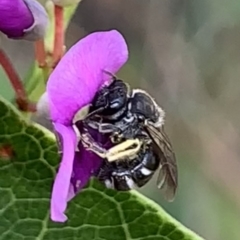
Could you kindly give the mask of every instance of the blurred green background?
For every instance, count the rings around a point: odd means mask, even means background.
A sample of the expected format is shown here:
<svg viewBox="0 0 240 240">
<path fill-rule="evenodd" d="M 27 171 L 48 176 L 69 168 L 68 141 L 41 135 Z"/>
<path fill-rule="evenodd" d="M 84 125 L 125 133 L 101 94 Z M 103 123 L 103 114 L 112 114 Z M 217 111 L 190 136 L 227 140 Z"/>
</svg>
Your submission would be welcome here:
<svg viewBox="0 0 240 240">
<path fill-rule="evenodd" d="M 156 179 L 154 179 L 140 191 L 159 203 L 178 220 L 207 239 L 216 240 L 240 240 L 240 234 L 240 112 L 239 108 L 240 98 L 240 1 L 232 0 L 144 0 L 133 0 L 129 1 L 115 0 L 83 0 L 70 24 L 67 33 L 67 48 L 88 33 L 98 30 L 118 29 L 125 37 L 130 49 L 130 58 L 128 63 L 118 75 L 135 87 L 140 87 L 149 91 L 166 112 L 166 130 L 173 144 L 177 157 L 179 169 L 179 187 L 176 199 L 173 203 L 166 203 L 156 188 Z M 12 41 L 3 37 L 0 44 L 7 52 L 21 76 L 25 76 L 34 60 L 33 45 L 26 42 Z M 1 73 L 0 82 L 0 94 L 10 100 L 13 100 L 13 92 L 3 73 Z"/>
</svg>

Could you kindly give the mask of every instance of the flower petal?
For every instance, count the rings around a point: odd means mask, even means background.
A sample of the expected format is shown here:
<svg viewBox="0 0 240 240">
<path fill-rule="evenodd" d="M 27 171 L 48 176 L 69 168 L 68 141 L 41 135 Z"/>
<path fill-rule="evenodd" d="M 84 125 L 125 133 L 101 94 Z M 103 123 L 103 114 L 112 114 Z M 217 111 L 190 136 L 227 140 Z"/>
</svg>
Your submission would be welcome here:
<svg viewBox="0 0 240 240">
<path fill-rule="evenodd" d="M 76 142 L 76 136 L 74 131 L 72 127 L 67 127 L 59 123 L 55 123 L 54 126 L 61 139 L 62 148 L 63 152 L 63 156 L 61 162 L 57 175 L 55 179 L 52 192 L 51 203 L 51 220 L 59 222 L 64 222 L 68 219 L 64 213 L 67 206 L 67 202 L 69 198 L 70 182 L 72 173 L 74 156 L 75 152 Z"/>
<path fill-rule="evenodd" d="M 39 124 L 43 126 L 51 131 L 53 131 L 53 125 L 51 120 L 50 119 L 49 103 L 47 93 L 45 92 L 40 98 L 37 103 L 36 110 L 36 112 L 32 115 L 31 119 Z"/>
<path fill-rule="evenodd" d="M 91 152 L 86 150 L 80 142 L 79 147 L 79 152 L 75 152 L 75 157 L 73 165 L 73 172 L 71 180 L 71 182 L 73 186 L 75 194 L 76 194 L 87 184 L 89 180 L 99 169 L 103 161 L 102 159 L 95 154 Z"/>
<path fill-rule="evenodd" d="M 73 172 L 71 180 L 71 184 L 73 188 L 76 195 L 88 182 L 91 177 L 96 175 L 98 173 L 101 166 L 104 160 L 91 151 L 87 151 L 84 147 L 81 141 L 78 144 L 78 146 L 79 152 L 75 152 L 75 157 L 73 165 Z M 107 135 L 101 134 L 96 130 L 89 127 L 88 132 L 95 142 L 96 141 L 101 146 L 106 149 L 111 148 L 112 144 Z M 82 121 L 77 121 L 76 125 L 77 130 L 82 133 L 86 130 L 84 130 L 84 126 Z"/>
<path fill-rule="evenodd" d="M 69 188 L 67 199 L 67 201 L 73 200 L 71 199 L 76 196 L 75 195 L 75 194 L 73 185 L 70 183 Z"/>
<path fill-rule="evenodd" d="M 74 45 L 64 56 L 50 76 L 47 86 L 47 90 L 50 102 L 51 117 L 53 121 L 68 125 L 72 123 L 72 120 L 77 111 L 91 102 L 95 94 L 103 84 L 110 81 L 110 76 L 104 72 L 104 70 L 114 74 L 118 71 L 127 60 L 128 56 L 128 51 L 126 43 L 123 37 L 119 32 L 112 30 L 113 31 L 97 32 L 93 33 L 84 38 Z"/>
</svg>

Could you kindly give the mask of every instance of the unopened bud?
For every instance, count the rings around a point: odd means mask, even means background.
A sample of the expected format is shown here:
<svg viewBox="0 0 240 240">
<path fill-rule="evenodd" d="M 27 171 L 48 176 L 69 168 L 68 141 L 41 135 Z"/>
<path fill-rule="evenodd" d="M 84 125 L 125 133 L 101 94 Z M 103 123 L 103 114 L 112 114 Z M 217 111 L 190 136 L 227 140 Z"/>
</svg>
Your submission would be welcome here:
<svg viewBox="0 0 240 240">
<path fill-rule="evenodd" d="M 46 30 L 48 23 L 48 16 L 44 8 L 41 4 L 34 0 L 24 0 L 25 4 L 27 5 L 33 16 L 34 20 L 33 24 L 27 29 L 24 29 L 24 34 L 23 38 L 26 40 L 35 41 L 44 38 L 46 31 Z"/>
<path fill-rule="evenodd" d="M 17 39 L 25 39 L 31 41 L 35 41 L 40 39 L 44 37 L 48 22 L 48 17 L 46 12 L 43 6 L 35 0 L 2 0 L 0 6 L 0 30 L 10 38 Z"/>
</svg>

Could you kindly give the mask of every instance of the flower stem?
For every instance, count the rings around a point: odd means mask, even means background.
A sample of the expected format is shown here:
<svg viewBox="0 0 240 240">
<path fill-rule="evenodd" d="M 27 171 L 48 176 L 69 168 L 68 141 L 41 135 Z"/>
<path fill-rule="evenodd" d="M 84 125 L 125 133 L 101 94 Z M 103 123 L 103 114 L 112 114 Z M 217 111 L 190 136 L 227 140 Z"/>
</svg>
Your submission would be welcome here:
<svg viewBox="0 0 240 240">
<path fill-rule="evenodd" d="M 64 43 L 65 39 L 64 38 L 64 8 L 60 6 L 55 5 L 54 7 L 55 25 L 54 46 L 52 60 L 53 60 L 52 65 L 53 69 L 56 66 L 63 55 Z"/>
<path fill-rule="evenodd" d="M 11 84 L 15 92 L 16 98 L 16 104 L 17 104 L 19 109 L 23 111 L 29 112 L 33 112 L 36 111 L 36 107 L 34 103 L 30 103 L 28 100 L 26 92 L 22 83 L 20 77 L 12 65 L 10 60 L 2 49 L 0 49 L 0 64 L 3 68 L 10 81 Z"/>
<path fill-rule="evenodd" d="M 35 49 L 35 53 L 36 59 L 40 68 L 42 68 L 46 67 L 46 55 L 44 43 L 44 40 L 38 40 L 40 41 L 36 41 L 34 45 Z"/>
</svg>

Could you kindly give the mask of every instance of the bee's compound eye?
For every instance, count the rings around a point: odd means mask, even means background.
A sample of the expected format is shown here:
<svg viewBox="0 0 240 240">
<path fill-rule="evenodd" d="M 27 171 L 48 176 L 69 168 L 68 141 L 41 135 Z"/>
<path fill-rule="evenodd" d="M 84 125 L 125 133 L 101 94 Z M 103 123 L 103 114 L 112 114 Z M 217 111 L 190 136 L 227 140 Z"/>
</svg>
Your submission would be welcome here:
<svg viewBox="0 0 240 240">
<path fill-rule="evenodd" d="M 92 105 L 91 110 L 93 110 L 104 107 L 107 105 L 108 97 L 108 91 L 106 89 L 102 89 L 101 91 L 96 94 L 92 102 Z"/>
<path fill-rule="evenodd" d="M 126 104 L 127 100 L 127 94 L 128 90 L 126 85 L 123 81 L 119 80 L 116 80 L 112 85 L 110 91 L 109 98 L 110 108 L 113 109 L 119 109 L 123 107 Z"/>
<path fill-rule="evenodd" d="M 117 88 L 112 91 L 111 92 L 109 95 L 109 107 L 112 109 L 119 109 L 121 108 L 126 104 L 127 100 L 127 93 L 123 90 L 125 89 Z"/>
<path fill-rule="evenodd" d="M 126 95 L 126 90 L 121 88 L 119 90 L 119 97 L 125 97 Z"/>
<path fill-rule="evenodd" d="M 90 112 L 98 109 L 102 109 L 98 112 L 100 112 L 102 116 L 106 117 L 109 119 L 114 119 L 118 118 L 124 113 L 127 108 L 128 98 L 128 89 L 126 85 L 123 81 L 119 80 L 115 80 L 112 84 L 107 87 L 103 88 L 102 90 L 98 92 L 93 101 L 92 107 L 90 110 Z"/>
<path fill-rule="evenodd" d="M 97 99 L 96 103 L 95 101 L 95 106 L 98 107 L 104 106 L 106 103 L 106 99 L 102 97 L 102 98 Z"/>
<path fill-rule="evenodd" d="M 118 110 L 122 108 L 126 103 L 125 99 L 124 99 L 120 97 L 117 97 L 119 98 L 113 100 L 113 101 L 110 102 L 110 104 L 109 108 L 113 110 Z"/>
<path fill-rule="evenodd" d="M 119 93 L 119 89 L 115 89 L 115 91 L 113 91 L 109 94 L 108 99 L 108 106 L 103 113 L 103 115 L 111 115 L 116 113 L 120 110 L 126 106 L 127 102 L 127 95 L 123 93 Z"/>
</svg>

